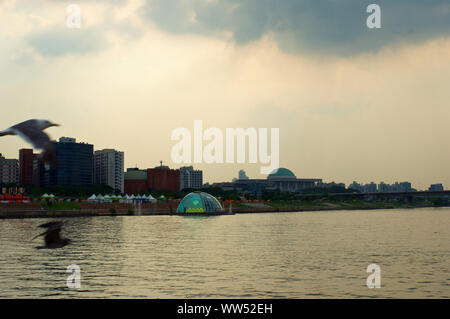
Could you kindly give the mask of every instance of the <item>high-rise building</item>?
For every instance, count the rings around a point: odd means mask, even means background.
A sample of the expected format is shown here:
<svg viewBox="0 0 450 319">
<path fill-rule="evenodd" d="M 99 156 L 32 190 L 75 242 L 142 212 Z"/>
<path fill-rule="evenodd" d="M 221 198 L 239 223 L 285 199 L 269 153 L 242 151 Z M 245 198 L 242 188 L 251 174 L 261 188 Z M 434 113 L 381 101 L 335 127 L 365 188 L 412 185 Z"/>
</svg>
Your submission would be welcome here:
<svg viewBox="0 0 450 319">
<path fill-rule="evenodd" d="M 390 185 L 383 183 L 385 182 L 381 182 L 378 184 L 377 191 L 380 192 L 389 192 L 391 190 Z"/>
<path fill-rule="evenodd" d="M 33 183 L 33 160 L 34 156 L 33 151 L 32 149 L 20 149 L 19 152 L 19 184 L 22 185 L 29 185 Z"/>
<path fill-rule="evenodd" d="M 148 189 L 155 190 L 159 190 L 174 191 L 178 192 L 180 189 L 180 170 L 169 169 L 169 166 L 163 166 L 161 161 L 161 165 L 156 167 L 152 169 L 147 169 L 147 183 Z"/>
<path fill-rule="evenodd" d="M 0 183 L 9 184 L 17 184 L 19 181 L 19 161 L 16 159 L 7 159 L 0 154 Z"/>
<path fill-rule="evenodd" d="M 203 185 L 203 171 L 199 170 L 194 170 L 192 166 L 188 166 L 184 167 L 180 167 L 180 189 L 189 188 L 197 189 L 201 189 Z"/>
<path fill-rule="evenodd" d="M 410 182 L 396 182 L 393 184 L 388 184 L 381 182 L 377 185 L 372 182 L 368 184 L 363 185 L 356 182 L 353 182 L 347 189 L 352 189 L 367 193 L 382 192 L 380 193 L 389 192 L 412 192 L 416 191 L 412 186 Z"/>
<path fill-rule="evenodd" d="M 364 190 L 364 186 L 355 181 L 354 181 L 348 186 L 348 190 L 349 189 L 355 190 L 359 192 L 363 192 Z"/>
<path fill-rule="evenodd" d="M 411 183 L 409 182 L 394 182 L 396 183 L 392 185 L 392 191 L 395 192 L 409 192 L 412 190 Z"/>
<path fill-rule="evenodd" d="M 94 180 L 93 176 L 94 170 L 94 162 L 93 145 L 85 143 L 76 143 L 76 138 L 67 138 L 63 137 L 57 142 L 52 142 L 56 153 L 57 161 L 57 166 L 48 170 L 44 170 L 44 175 L 41 179 L 43 186 L 62 185 L 92 185 Z"/>
<path fill-rule="evenodd" d="M 187 166 L 185 167 L 181 167 L 180 170 L 180 190 L 187 189 L 201 189 L 203 184 L 203 172 L 200 170 L 194 170 L 192 166 Z"/>
<path fill-rule="evenodd" d="M 365 193 L 376 193 L 377 191 L 377 185 L 373 182 L 369 183 L 371 184 L 365 184 L 363 188 Z"/>
<path fill-rule="evenodd" d="M 105 149 L 103 150 L 98 150 L 94 152 L 94 183 L 98 184 L 111 186 L 114 190 L 120 191 L 122 194 L 124 191 L 124 152 L 117 151 L 113 149 Z"/>
<path fill-rule="evenodd" d="M 32 184 L 35 185 L 39 186 L 44 185 L 44 183 L 42 179 L 44 176 L 45 166 L 41 158 L 38 154 L 33 154 L 33 167 Z"/>
</svg>

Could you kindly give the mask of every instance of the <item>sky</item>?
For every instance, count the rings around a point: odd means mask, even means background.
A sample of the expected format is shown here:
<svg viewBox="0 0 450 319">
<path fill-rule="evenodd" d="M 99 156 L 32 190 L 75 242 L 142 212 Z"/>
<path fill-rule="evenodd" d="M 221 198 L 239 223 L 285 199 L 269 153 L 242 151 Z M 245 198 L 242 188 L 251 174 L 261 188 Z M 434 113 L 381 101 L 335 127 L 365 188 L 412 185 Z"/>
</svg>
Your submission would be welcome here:
<svg viewBox="0 0 450 319">
<path fill-rule="evenodd" d="M 174 169 L 183 165 L 172 162 L 171 151 L 176 142 L 171 140 L 171 132 L 180 127 L 193 132 L 194 120 L 202 120 L 204 128 L 219 128 L 225 134 L 225 128 L 279 128 L 280 166 L 289 168 L 300 178 L 320 178 L 328 182 L 381 182 L 410 181 L 416 189 L 427 189 L 431 183 L 443 183 L 445 188 L 450 188 L 450 89 L 450 3 L 446 0 L 350 1 L 274 0 L 99 0 L 95 1 L 23 0 L 0 0 L 0 130 L 31 118 L 49 119 L 63 126 L 47 129 L 53 139 L 68 136 L 94 145 L 95 149 L 114 148 L 125 152 L 125 167 L 149 168 L 159 165 L 160 160 Z M 261 163 L 194 164 L 194 168 L 203 169 L 205 182 L 231 181 L 243 168 L 251 178 L 266 178 L 260 172 Z M 18 158 L 18 149 L 29 146 L 17 136 L 0 138 L 0 153 L 9 158 Z M 381 9 L 381 29 L 369 29 L 366 25 L 367 5 L 377 3 Z M 81 28 L 67 28 L 67 6 L 74 3 L 81 8 Z"/>
</svg>

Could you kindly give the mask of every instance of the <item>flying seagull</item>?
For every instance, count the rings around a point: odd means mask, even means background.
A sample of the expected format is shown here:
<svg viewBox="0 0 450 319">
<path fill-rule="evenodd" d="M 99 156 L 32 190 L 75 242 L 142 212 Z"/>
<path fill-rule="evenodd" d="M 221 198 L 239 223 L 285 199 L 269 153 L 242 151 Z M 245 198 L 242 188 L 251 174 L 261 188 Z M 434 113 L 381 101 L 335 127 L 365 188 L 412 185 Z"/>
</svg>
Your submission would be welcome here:
<svg viewBox="0 0 450 319">
<path fill-rule="evenodd" d="M 32 144 L 35 149 L 40 149 L 43 151 L 41 156 L 44 162 L 45 163 L 50 165 L 50 167 L 56 167 L 56 154 L 53 145 L 50 140 L 49 136 L 43 131 L 47 128 L 54 126 L 60 126 L 47 120 L 32 119 L 15 125 L 3 131 L 0 131 L 0 136 L 11 135 L 18 135 L 31 144 Z"/>
<path fill-rule="evenodd" d="M 60 235 L 61 229 L 64 223 L 59 221 L 53 221 L 55 222 L 50 222 L 40 225 L 39 227 L 48 229 L 45 232 L 33 238 L 34 239 L 40 236 L 44 236 L 45 246 L 39 246 L 35 249 L 51 249 L 60 248 L 65 246 L 71 243 L 71 240 L 63 237 Z"/>
</svg>

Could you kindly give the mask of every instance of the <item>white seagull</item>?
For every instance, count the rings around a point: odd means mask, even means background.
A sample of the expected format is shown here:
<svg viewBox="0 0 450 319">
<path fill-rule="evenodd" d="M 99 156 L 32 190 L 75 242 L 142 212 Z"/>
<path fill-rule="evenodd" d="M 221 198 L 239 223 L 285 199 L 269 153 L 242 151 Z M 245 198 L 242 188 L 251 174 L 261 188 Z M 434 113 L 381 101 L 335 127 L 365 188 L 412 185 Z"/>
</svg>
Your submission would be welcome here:
<svg viewBox="0 0 450 319">
<path fill-rule="evenodd" d="M 52 143 L 49 137 L 43 130 L 50 127 L 55 126 L 60 126 L 57 124 L 55 124 L 47 120 L 31 119 L 15 125 L 3 131 L 0 131 L 0 136 L 11 135 L 15 135 L 19 136 L 31 144 L 32 144 L 35 149 L 39 149 L 43 151 L 41 155 L 44 163 L 48 164 L 52 167 L 56 167 L 56 154 Z"/>
</svg>

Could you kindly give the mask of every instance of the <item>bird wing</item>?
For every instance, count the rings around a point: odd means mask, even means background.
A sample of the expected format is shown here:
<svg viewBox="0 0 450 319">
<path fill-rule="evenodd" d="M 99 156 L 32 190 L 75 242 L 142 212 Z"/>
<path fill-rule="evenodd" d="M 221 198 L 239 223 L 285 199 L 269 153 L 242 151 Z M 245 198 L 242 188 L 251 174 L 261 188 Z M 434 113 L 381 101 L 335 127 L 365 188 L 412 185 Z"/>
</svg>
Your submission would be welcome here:
<svg viewBox="0 0 450 319">
<path fill-rule="evenodd" d="M 47 163 L 51 166 L 49 167 L 56 168 L 57 166 L 57 156 L 54 147 L 52 143 L 49 143 L 48 147 L 45 150 L 42 155 L 42 160 L 43 158 L 44 163 Z"/>
<path fill-rule="evenodd" d="M 15 132 L 10 129 L 6 129 L 8 130 L 0 131 L 0 136 L 13 135 L 15 135 Z"/>
<path fill-rule="evenodd" d="M 59 221 L 51 221 L 53 222 L 48 222 L 44 224 L 39 225 L 40 228 L 49 228 L 49 229 L 53 227 L 56 228 L 61 228 L 63 226 L 63 222 Z"/>
<path fill-rule="evenodd" d="M 49 136 L 40 129 L 37 124 L 35 120 L 29 120 L 24 122 L 23 122 L 14 126 L 10 128 L 13 132 L 20 136 L 34 146 L 34 148 L 44 150 L 51 149 L 51 142 Z"/>
<path fill-rule="evenodd" d="M 44 239 L 47 244 L 50 243 L 57 241 L 61 239 L 60 234 L 61 229 L 63 225 L 63 222 L 59 221 L 51 221 L 53 222 L 48 222 L 40 225 L 37 227 L 44 228 L 48 228 L 45 232 L 38 235 L 33 238 L 34 239 L 40 236 L 41 236 L 45 235 Z"/>
<path fill-rule="evenodd" d="M 48 246 L 55 243 L 59 243 L 61 240 L 60 231 L 61 233 L 61 229 L 60 227 L 58 228 L 53 228 L 48 230 L 44 238 L 46 245 Z"/>
</svg>

